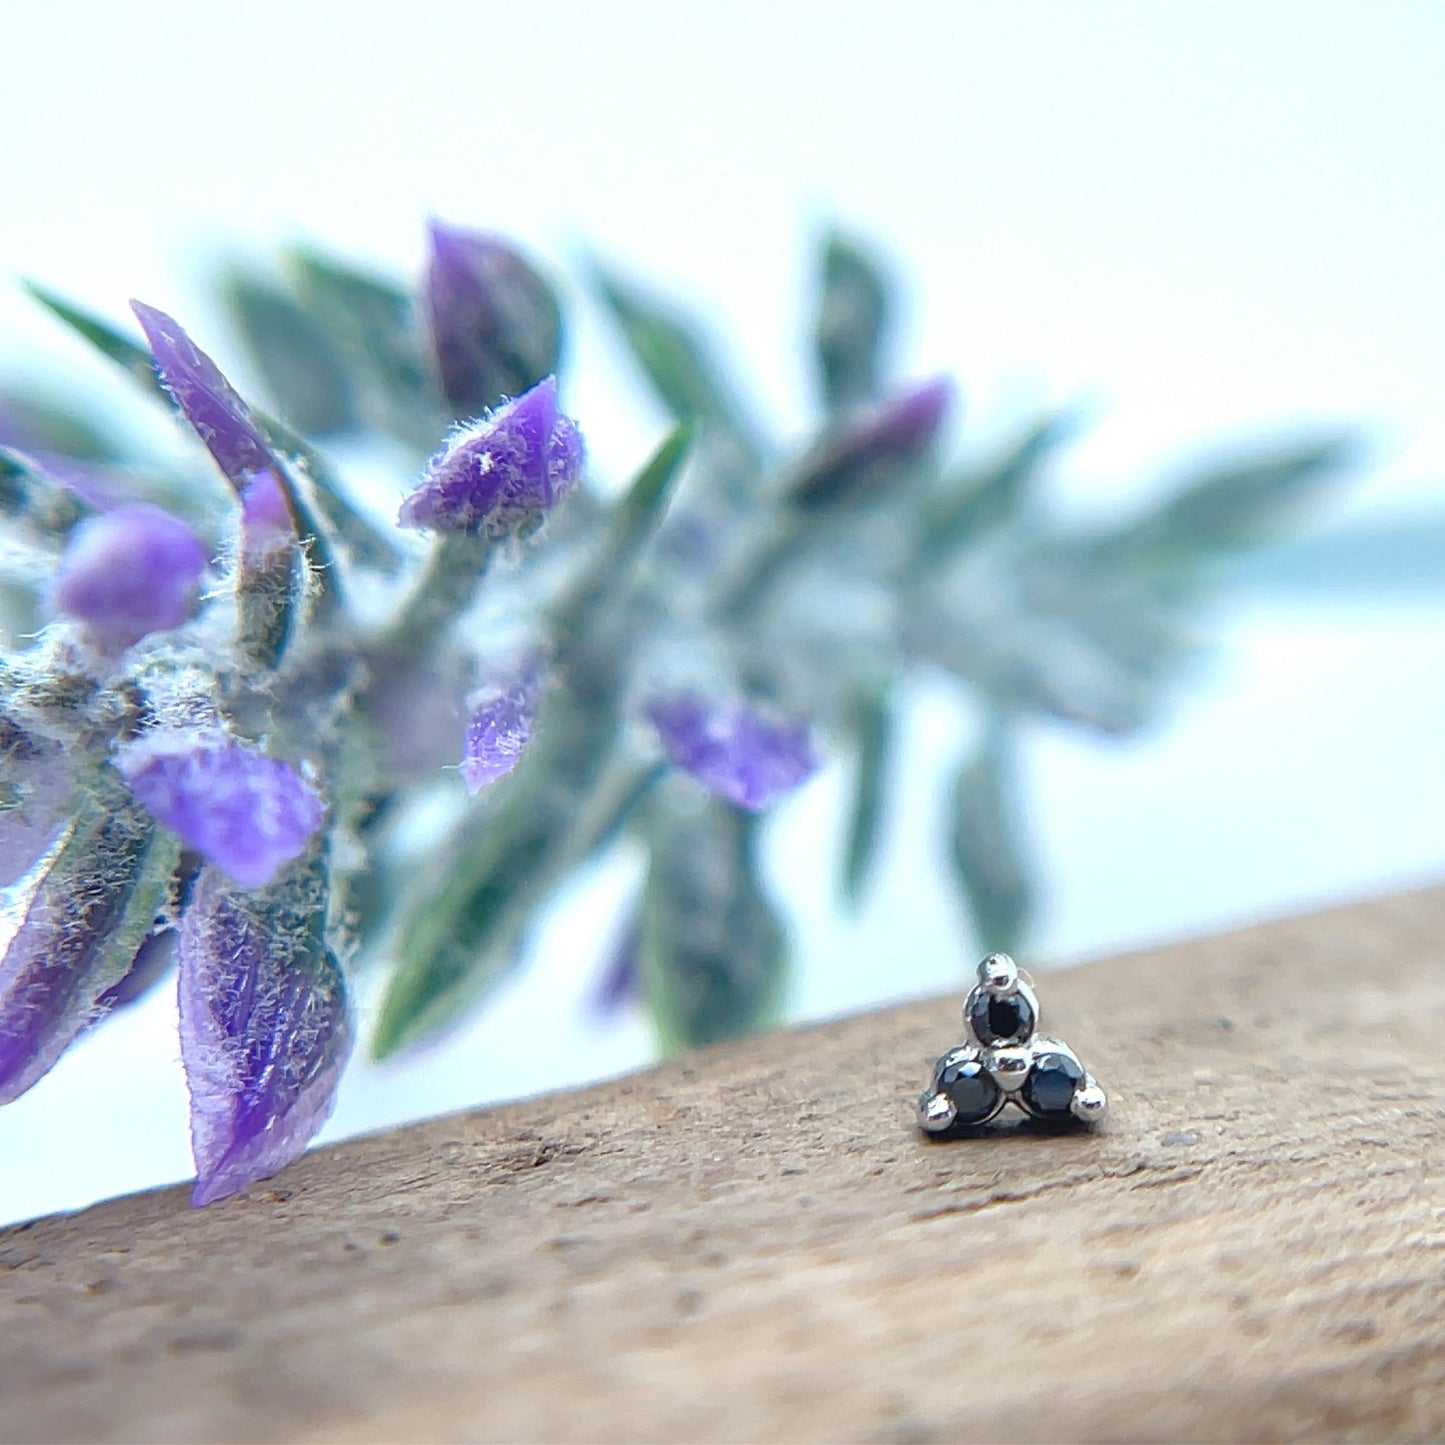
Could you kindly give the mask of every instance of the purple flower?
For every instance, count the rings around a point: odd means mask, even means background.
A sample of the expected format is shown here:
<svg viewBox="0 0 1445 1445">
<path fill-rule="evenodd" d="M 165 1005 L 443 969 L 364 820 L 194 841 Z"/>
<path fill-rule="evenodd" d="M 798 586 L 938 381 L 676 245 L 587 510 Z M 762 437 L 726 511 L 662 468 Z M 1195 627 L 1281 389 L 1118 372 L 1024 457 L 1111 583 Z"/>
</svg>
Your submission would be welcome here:
<svg viewBox="0 0 1445 1445">
<path fill-rule="evenodd" d="M 646 709 L 668 758 L 702 785 L 709 793 L 738 807 L 758 811 L 799 784 L 814 771 L 818 763 L 808 724 L 770 716 L 743 701 L 723 709 L 691 694 L 656 700 Z"/>
<path fill-rule="evenodd" d="M 524 258 L 497 236 L 430 223 L 431 248 L 424 288 L 424 303 L 445 396 L 456 415 L 476 415 L 497 404 L 503 397 L 522 393 L 555 370 L 560 354 L 561 314 L 551 288 Z"/>
<path fill-rule="evenodd" d="M 581 474 L 584 447 L 576 423 L 558 412 L 555 378 L 550 376 L 529 391 L 498 409 L 490 418 L 455 430 L 443 450 L 431 460 L 418 487 L 403 501 L 398 520 L 404 526 L 448 532 L 483 532 L 495 536 L 513 534 L 543 515 L 574 487 Z"/>
<path fill-rule="evenodd" d="M 178 627 L 188 616 L 208 561 L 205 546 L 187 524 L 154 505 L 136 502 L 85 520 L 71 532 L 51 596 L 56 609 L 82 622 L 95 641 L 110 649 L 126 648 L 151 633 Z"/>
<path fill-rule="evenodd" d="M 518 675 L 506 683 L 477 690 L 468 699 L 469 718 L 460 770 L 471 795 L 510 772 L 517 764 L 531 737 L 541 681 L 540 661 L 532 657 L 527 659 Z"/>
<path fill-rule="evenodd" d="M 324 942 L 325 882 L 315 867 L 298 870 L 267 894 L 239 890 L 214 867 L 203 870 L 182 921 L 177 952 L 181 1050 L 190 1098 L 192 1146 L 198 1176 L 191 1204 L 202 1207 L 279 1170 L 299 1156 L 330 1113 L 352 1036 L 341 969 Z"/>
<path fill-rule="evenodd" d="M 294 768 L 218 730 L 200 733 L 183 730 L 156 729 L 121 747 L 116 764 L 138 800 L 164 825 L 243 886 L 257 888 L 270 883 L 285 864 L 299 857 L 322 822 L 324 808 L 317 791 Z"/>
<path fill-rule="evenodd" d="M 826 505 L 868 487 L 878 473 L 915 460 L 932 444 L 957 396 L 955 385 L 949 377 L 941 377 L 913 387 L 855 416 L 840 433 L 828 438 L 800 461 L 789 486 L 789 496 L 795 504 L 806 507 Z"/>
<path fill-rule="evenodd" d="M 164 898 L 173 852 L 158 864 L 155 851 L 160 846 L 152 820 L 117 787 L 86 804 L 9 895 L 0 922 L 0 933 L 8 934 L 0 961 L 0 1105 L 16 1099 L 44 1076 L 95 1016 L 100 999 L 125 973 Z"/>
<path fill-rule="evenodd" d="M 132 300 L 131 306 L 146 335 L 160 376 L 177 407 L 211 453 L 224 475 L 239 489 L 252 473 L 275 466 L 270 451 L 248 408 L 207 354 L 201 351 L 173 318 L 153 307 Z"/>
</svg>

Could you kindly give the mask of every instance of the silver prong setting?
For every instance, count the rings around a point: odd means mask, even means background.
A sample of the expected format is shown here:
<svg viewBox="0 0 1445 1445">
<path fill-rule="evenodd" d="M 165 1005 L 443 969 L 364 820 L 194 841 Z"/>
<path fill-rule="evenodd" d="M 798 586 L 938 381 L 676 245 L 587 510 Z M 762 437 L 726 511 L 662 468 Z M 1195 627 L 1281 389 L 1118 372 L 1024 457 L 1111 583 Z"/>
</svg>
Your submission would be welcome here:
<svg viewBox="0 0 1445 1445">
<path fill-rule="evenodd" d="M 954 1136 L 979 1133 L 979 1128 L 1011 1104 L 1042 1125 L 1095 1125 L 1107 1112 L 1107 1096 L 1073 1050 L 1059 1038 L 1038 1033 L 1039 1007 L 1030 980 L 1007 954 L 990 954 L 977 965 L 977 982 L 963 1005 L 967 1039 L 936 1061 L 931 1086 L 919 1101 L 919 1125 L 927 1134 Z"/>
<path fill-rule="evenodd" d="M 1108 1103 L 1106 1093 L 1090 1076 L 1086 1076 L 1085 1085 L 1076 1091 L 1070 1107 L 1074 1117 L 1084 1123 L 1093 1124 L 1101 1120 L 1107 1113 Z"/>
<path fill-rule="evenodd" d="M 1007 996 L 1013 993 L 1019 982 L 1019 971 L 1013 959 L 1005 953 L 994 953 L 985 957 L 977 967 L 978 985 L 992 996 Z"/>
<path fill-rule="evenodd" d="M 1031 1064 L 1031 1050 L 1026 1047 L 990 1050 L 985 1056 L 987 1066 L 995 1082 L 1007 1093 L 1015 1092 L 1023 1086 Z"/>
<path fill-rule="evenodd" d="M 918 1117 L 920 1128 L 929 1133 L 942 1133 L 951 1128 L 956 1119 L 956 1110 L 951 1100 L 944 1094 L 930 1091 L 921 1096 L 918 1106 Z"/>
</svg>

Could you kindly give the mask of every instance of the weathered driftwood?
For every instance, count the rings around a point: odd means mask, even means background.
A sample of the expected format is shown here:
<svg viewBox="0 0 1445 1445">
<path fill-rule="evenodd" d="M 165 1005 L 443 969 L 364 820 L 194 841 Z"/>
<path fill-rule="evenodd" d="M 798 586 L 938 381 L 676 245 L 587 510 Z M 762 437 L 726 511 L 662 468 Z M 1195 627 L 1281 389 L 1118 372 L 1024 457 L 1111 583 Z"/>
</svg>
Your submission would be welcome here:
<svg viewBox="0 0 1445 1445">
<path fill-rule="evenodd" d="M 1428 892 L 1099 964 L 1043 979 L 1045 1021 L 1074 1044 L 1111 1091 L 1115 1109 L 1102 1135 L 927 1143 L 913 1132 L 911 1108 L 933 1056 L 956 1039 L 958 999 L 944 999 L 720 1048 L 617 1083 L 432 1122 L 318 1152 L 250 1195 L 195 1213 L 173 1189 L 0 1233 L 0 1440 L 931 1440 L 1421 1438 L 1445 1433 L 1445 892 Z"/>
</svg>

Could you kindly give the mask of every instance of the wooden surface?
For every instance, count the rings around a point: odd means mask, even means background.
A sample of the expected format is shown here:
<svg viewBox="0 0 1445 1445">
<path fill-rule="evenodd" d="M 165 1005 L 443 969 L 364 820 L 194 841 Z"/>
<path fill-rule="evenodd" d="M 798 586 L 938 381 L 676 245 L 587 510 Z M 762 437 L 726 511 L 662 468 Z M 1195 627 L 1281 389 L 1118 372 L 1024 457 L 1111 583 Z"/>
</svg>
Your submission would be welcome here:
<svg viewBox="0 0 1445 1445">
<path fill-rule="evenodd" d="M 1417 1439 L 1445 1434 L 1445 892 L 1429 892 L 1046 976 L 1039 987 L 1046 1027 L 1070 1041 L 1110 1091 L 1115 1109 L 1102 1135 L 927 1143 L 912 1130 L 912 1106 L 933 1057 L 959 1037 L 957 997 L 724 1047 L 617 1083 L 442 1120 L 318 1152 L 247 1196 L 192 1213 L 180 1189 L 139 1196 L 0 1233 L 0 1440 L 706 1440 Z"/>
</svg>

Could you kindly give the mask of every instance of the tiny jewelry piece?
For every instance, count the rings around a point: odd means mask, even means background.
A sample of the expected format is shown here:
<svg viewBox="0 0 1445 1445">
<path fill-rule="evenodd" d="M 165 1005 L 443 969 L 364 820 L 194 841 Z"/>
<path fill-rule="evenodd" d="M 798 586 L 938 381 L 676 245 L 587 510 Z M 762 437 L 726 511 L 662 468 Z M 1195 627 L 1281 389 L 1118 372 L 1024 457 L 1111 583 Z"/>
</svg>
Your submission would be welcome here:
<svg viewBox="0 0 1445 1445">
<path fill-rule="evenodd" d="M 929 1089 L 919 1098 L 918 1117 L 920 1128 L 932 1135 L 964 1134 L 990 1121 L 1011 1101 L 1035 1120 L 1095 1124 L 1106 1113 L 1107 1097 L 1070 1048 L 1059 1039 L 1036 1034 L 1040 1008 L 1034 993 L 1009 955 L 997 953 L 984 958 L 978 966 L 978 981 L 966 1000 L 963 1011 L 968 1040 L 937 1059 Z"/>
</svg>

